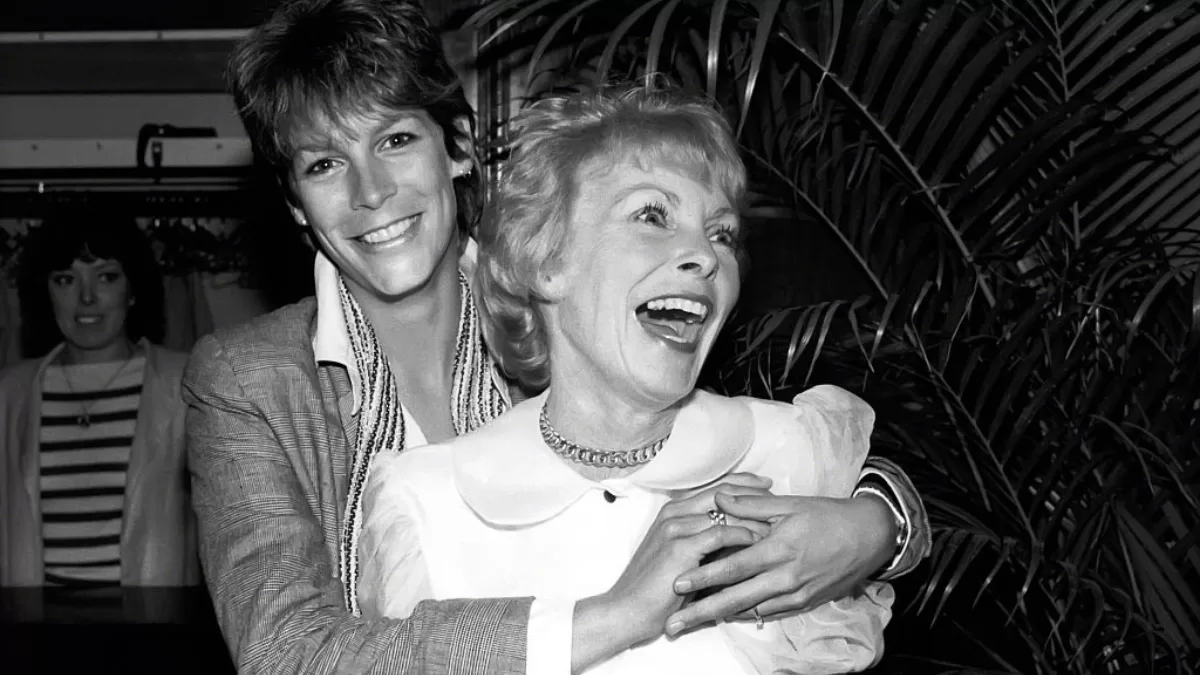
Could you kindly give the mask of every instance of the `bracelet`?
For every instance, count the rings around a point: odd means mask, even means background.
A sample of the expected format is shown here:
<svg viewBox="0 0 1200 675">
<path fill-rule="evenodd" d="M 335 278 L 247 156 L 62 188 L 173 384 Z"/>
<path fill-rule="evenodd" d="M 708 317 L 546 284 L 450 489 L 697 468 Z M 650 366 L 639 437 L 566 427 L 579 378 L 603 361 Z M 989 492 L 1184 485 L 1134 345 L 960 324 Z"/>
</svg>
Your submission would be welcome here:
<svg viewBox="0 0 1200 675">
<path fill-rule="evenodd" d="M 856 498 L 860 495 L 865 494 L 873 495 L 885 503 L 893 516 L 897 529 L 895 545 L 895 552 L 888 564 L 881 569 L 880 574 L 885 575 L 895 569 L 901 561 L 906 550 L 909 536 L 909 528 L 908 521 L 889 495 L 882 489 L 864 481 L 852 491 L 852 498 Z"/>
</svg>

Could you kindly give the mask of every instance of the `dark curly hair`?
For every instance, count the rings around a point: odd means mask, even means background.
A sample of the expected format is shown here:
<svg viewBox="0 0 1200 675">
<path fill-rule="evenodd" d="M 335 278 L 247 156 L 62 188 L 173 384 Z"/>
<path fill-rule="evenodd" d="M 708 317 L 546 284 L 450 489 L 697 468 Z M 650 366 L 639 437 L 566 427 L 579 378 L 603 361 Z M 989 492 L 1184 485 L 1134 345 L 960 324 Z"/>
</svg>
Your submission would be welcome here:
<svg viewBox="0 0 1200 675">
<path fill-rule="evenodd" d="M 38 226 L 31 228 L 20 254 L 18 272 L 18 292 L 22 319 L 21 332 L 22 352 L 27 357 L 42 356 L 64 339 L 55 319 L 49 288 L 49 278 L 52 273 L 69 268 L 76 259 L 112 259 L 120 263 L 129 281 L 131 296 L 138 300 L 128 311 L 125 327 L 127 337 L 135 342 L 145 337 L 153 342 L 161 342 L 164 330 L 163 284 L 162 275 L 149 240 L 132 217 L 94 212 L 60 211 L 49 216 Z"/>
</svg>

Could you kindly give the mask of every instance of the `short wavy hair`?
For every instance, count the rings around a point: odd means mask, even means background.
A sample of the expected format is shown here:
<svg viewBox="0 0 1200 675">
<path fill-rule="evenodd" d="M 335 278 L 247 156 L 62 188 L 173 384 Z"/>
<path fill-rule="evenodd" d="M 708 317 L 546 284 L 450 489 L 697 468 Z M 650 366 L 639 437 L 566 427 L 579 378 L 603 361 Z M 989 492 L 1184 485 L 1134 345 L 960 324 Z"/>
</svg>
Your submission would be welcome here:
<svg viewBox="0 0 1200 675">
<path fill-rule="evenodd" d="M 22 354 L 26 357 L 41 357 L 65 339 L 56 321 L 49 289 L 49 280 L 52 273 L 70 268 L 75 260 L 109 259 L 119 261 L 129 282 L 130 295 L 137 300 L 127 311 L 125 327 L 127 338 L 136 342 L 143 338 L 161 344 L 165 326 L 163 277 L 151 244 L 132 216 L 92 211 L 85 212 L 72 210 L 55 212 L 31 229 L 24 242 L 18 261 L 18 294 L 22 320 L 21 329 Z"/>
<path fill-rule="evenodd" d="M 595 160 L 628 161 L 643 167 L 670 167 L 723 192 L 735 209 L 743 209 L 746 191 L 746 170 L 727 122 L 712 103 L 664 86 L 626 85 L 542 100 L 520 113 L 513 121 L 514 140 L 493 208 L 485 216 L 479 228 L 479 261 L 476 274 L 480 307 L 491 348 L 507 374 L 528 391 L 537 391 L 549 384 L 550 368 L 546 328 L 538 306 L 546 301 L 538 282 L 559 264 L 568 235 L 567 228 L 582 172 Z"/>
<path fill-rule="evenodd" d="M 320 119 L 341 128 L 356 115 L 408 109 L 424 109 L 442 130 L 446 150 L 453 160 L 474 159 L 475 135 L 474 117 L 458 76 L 447 61 L 438 33 L 434 30 L 419 0 L 284 0 L 264 23 L 237 45 L 228 64 L 227 79 L 240 116 L 257 155 L 278 178 L 289 200 L 294 200 L 289 170 L 296 151 L 293 138 L 298 130 Z M 454 179 L 460 232 L 467 233 L 475 226 L 482 201 L 482 185 L 479 170 Z M 469 133 L 466 139 L 455 123 L 461 117 L 467 121 Z M 471 151 L 463 151 L 457 140 L 469 140 Z"/>
</svg>

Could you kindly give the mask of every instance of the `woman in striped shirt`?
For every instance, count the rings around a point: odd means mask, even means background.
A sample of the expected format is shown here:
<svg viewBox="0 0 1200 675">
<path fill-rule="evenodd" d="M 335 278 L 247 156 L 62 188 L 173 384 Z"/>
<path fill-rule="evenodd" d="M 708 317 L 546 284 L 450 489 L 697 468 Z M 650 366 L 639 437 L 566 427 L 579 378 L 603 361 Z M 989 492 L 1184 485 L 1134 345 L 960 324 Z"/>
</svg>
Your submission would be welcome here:
<svg viewBox="0 0 1200 675">
<path fill-rule="evenodd" d="M 0 373 L 0 433 L 4 437 L 0 465 L 0 585 L 90 587 L 193 585 L 199 582 L 185 465 L 183 407 L 178 386 L 186 357 L 156 345 L 163 332 L 162 280 L 150 245 L 132 218 L 90 213 L 61 213 L 32 230 L 22 253 L 19 280 L 23 349 L 30 358 Z"/>
</svg>

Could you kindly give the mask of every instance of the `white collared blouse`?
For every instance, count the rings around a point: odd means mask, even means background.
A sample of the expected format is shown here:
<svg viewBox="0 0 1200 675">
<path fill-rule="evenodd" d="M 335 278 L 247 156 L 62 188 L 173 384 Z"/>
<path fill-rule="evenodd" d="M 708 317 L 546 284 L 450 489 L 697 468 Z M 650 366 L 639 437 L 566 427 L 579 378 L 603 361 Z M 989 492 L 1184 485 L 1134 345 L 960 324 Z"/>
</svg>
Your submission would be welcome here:
<svg viewBox="0 0 1200 675">
<path fill-rule="evenodd" d="M 679 412 L 669 439 L 654 460 L 628 476 L 600 481 L 583 478 L 543 443 L 536 423 L 545 394 L 524 402 L 482 429 L 444 444 L 376 455 L 364 497 L 364 527 L 360 542 L 359 600 L 364 614 L 404 618 L 423 599 L 534 596 L 559 617 L 570 617 L 574 601 L 607 591 L 621 574 L 661 507 L 674 495 L 712 483 L 731 472 L 748 471 L 772 478 L 775 494 L 849 497 L 868 451 L 874 413 L 862 400 L 839 388 L 822 385 L 801 394 L 791 404 L 694 392 Z M 772 621 L 759 631 L 753 623 L 729 622 L 637 646 L 592 669 L 588 673 L 722 675 L 739 672 L 839 673 L 867 669 L 880 658 L 894 595 L 889 584 L 872 582 L 856 595 Z M 537 638 L 554 642 L 534 650 L 532 630 L 530 653 L 544 655 L 528 664 L 529 674 L 570 672 L 570 620 L 538 630 Z"/>
</svg>

